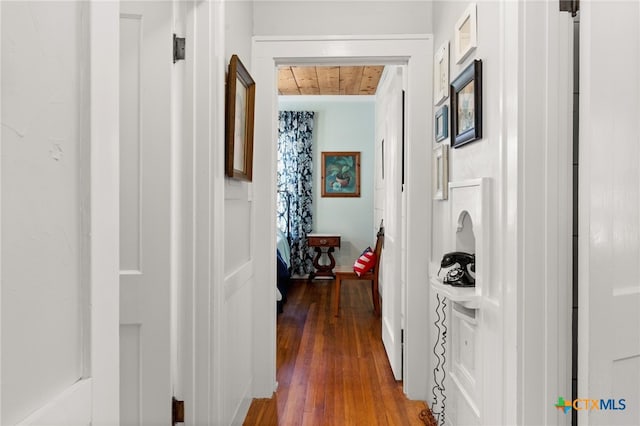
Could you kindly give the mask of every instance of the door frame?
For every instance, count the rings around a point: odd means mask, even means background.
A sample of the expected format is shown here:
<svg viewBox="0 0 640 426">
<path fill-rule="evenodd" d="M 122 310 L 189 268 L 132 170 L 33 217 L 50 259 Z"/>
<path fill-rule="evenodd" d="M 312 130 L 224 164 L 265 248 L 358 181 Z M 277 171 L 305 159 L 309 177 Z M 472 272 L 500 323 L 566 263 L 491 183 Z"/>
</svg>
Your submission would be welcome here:
<svg viewBox="0 0 640 426">
<path fill-rule="evenodd" d="M 629 395 L 621 384 L 618 368 L 623 368 L 629 383 L 634 383 L 633 363 L 638 357 L 639 349 L 635 331 L 626 329 L 627 324 L 638 324 L 630 312 L 637 308 L 638 292 L 637 279 L 633 266 L 639 245 L 634 239 L 638 231 L 637 216 L 637 205 L 630 208 L 619 201 L 623 197 L 637 203 L 637 177 L 627 175 L 629 163 L 609 163 L 600 160 L 609 153 L 603 139 L 632 141 L 637 143 L 637 124 L 634 120 L 640 107 L 637 103 L 638 87 L 626 83 L 628 77 L 637 77 L 638 68 L 638 29 L 628 33 L 604 31 L 607 22 L 618 22 L 618 14 L 624 14 L 626 28 L 639 22 L 637 3 L 625 3 L 623 7 L 610 12 L 605 1 L 580 3 L 579 54 L 579 104 L 578 236 L 577 272 L 578 276 L 578 334 L 577 397 L 582 398 L 626 398 L 628 408 L 615 414 L 607 410 L 575 410 L 578 425 L 588 425 L 637 423 L 640 413 L 637 407 L 637 391 Z M 613 84 L 609 84 L 604 64 L 619 64 L 625 64 Z M 638 154 L 630 150 L 630 144 L 617 147 L 613 158 L 632 155 L 637 159 Z M 612 110 L 602 107 L 604 101 L 623 97 L 620 107 Z M 625 54 L 610 53 L 606 47 L 615 42 L 625 47 Z M 625 238 L 616 234 L 624 228 Z M 623 37 L 629 37 L 634 41 L 623 42 Z"/>
<path fill-rule="evenodd" d="M 495 183 L 497 202 L 495 212 L 498 262 L 494 267 L 496 283 L 495 302 L 491 301 L 484 306 L 484 317 L 491 326 L 485 329 L 485 377 L 502 373 L 502 381 L 486 381 L 483 420 L 489 424 L 562 424 L 567 418 L 553 406 L 558 397 L 571 394 L 571 239 L 572 143 L 571 132 L 572 64 L 571 49 L 573 27 L 569 23 L 570 17 L 558 11 L 557 4 L 537 2 L 506 2 L 501 5 L 501 36 L 500 59 L 497 65 L 501 83 L 500 93 L 499 162 L 500 174 Z M 501 352 L 496 355 L 495 347 L 502 347 Z"/>
<path fill-rule="evenodd" d="M 89 13 L 90 25 L 90 83 L 91 103 L 90 107 L 91 173 L 91 264 L 90 269 L 92 317 L 91 322 L 91 356 L 90 363 L 92 382 L 92 424 L 118 424 L 119 418 L 119 213 L 119 3 L 91 0 Z"/>
<path fill-rule="evenodd" d="M 384 157 L 384 168 L 390 172 L 383 180 L 379 174 L 374 177 L 374 185 L 381 185 L 379 189 L 375 188 L 374 207 L 382 205 L 381 213 L 385 226 L 385 246 L 391 245 L 384 250 L 385 254 L 381 260 L 383 273 L 380 279 L 380 295 L 383 301 L 381 317 L 382 325 L 382 340 L 396 380 L 402 380 L 403 355 L 402 350 L 402 318 L 405 311 L 406 301 L 402 296 L 404 292 L 404 273 L 406 266 L 404 259 L 406 252 L 405 242 L 406 238 L 404 214 L 404 193 L 395 194 L 395 203 L 390 202 L 390 193 L 402 187 L 402 130 L 404 114 L 402 105 L 406 74 L 406 65 L 390 67 L 385 67 L 376 92 L 376 119 L 375 123 L 376 133 L 376 156 Z M 400 106 L 399 112 L 388 106 L 395 102 Z M 399 78 L 399 92 L 395 92 L 389 87 L 396 85 Z M 385 141 L 384 154 L 380 154 L 381 139 Z M 374 214 L 374 224 L 378 224 L 381 219 Z M 376 198 L 382 195 L 382 201 Z M 400 99 L 393 100 L 397 95 Z"/>
<path fill-rule="evenodd" d="M 254 164 L 253 194 L 256 211 L 269 213 L 255 216 L 255 231 L 252 236 L 252 244 L 258 253 L 265 254 L 255 258 L 255 276 L 268 277 L 266 285 L 257 287 L 254 296 L 254 397 L 270 397 L 277 385 L 276 378 L 275 255 L 275 211 L 276 177 L 275 173 L 277 157 L 275 141 L 277 137 L 277 66 L 281 64 L 346 64 L 350 63 L 407 64 L 406 168 L 407 214 L 408 227 L 416 231 L 407 236 L 407 312 L 405 334 L 406 361 L 403 386 L 408 398 L 426 400 L 428 396 L 429 337 L 428 312 L 424 308 L 429 296 L 427 282 L 429 252 L 430 230 L 424 223 L 431 223 L 431 199 L 424 196 L 430 189 L 430 154 L 424 141 L 424 134 L 431 134 L 431 120 L 423 120 L 431 114 L 433 40 L 431 35 L 414 35 L 344 36 L 257 36 L 253 38 L 252 74 L 256 83 L 256 109 L 255 126 L 254 157 L 265 159 Z"/>
<path fill-rule="evenodd" d="M 180 283 L 177 293 L 177 323 L 178 361 L 174 392 L 177 399 L 184 400 L 185 406 L 186 424 L 221 424 L 223 413 L 222 396 L 224 391 L 222 377 L 223 314 L 224 246 L 219 243 L 219 236 L 224 235 L 224 162 L 219 161 L 224 155 L 224 114 L 226 62 L 225 53 L 225 1 L 212 2 L 199 0 L 187 3 L 184 19 L 187 52 L 184 64 L 184 92 L 183 107 L 185 124 L 179 135 L 184 141 L 179 147 L 181 158 L 174 171 L 181 182 L 180 214 L 180 252 L 178 279 Z"/>
</svg>

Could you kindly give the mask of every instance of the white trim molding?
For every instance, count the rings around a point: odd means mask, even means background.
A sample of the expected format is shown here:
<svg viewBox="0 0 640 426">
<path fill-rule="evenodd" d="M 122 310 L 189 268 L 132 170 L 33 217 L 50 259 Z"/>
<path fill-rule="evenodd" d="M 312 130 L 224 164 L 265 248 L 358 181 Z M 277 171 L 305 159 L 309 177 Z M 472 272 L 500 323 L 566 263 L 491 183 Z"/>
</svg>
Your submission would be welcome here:
<svg viewBox="0 0 640 426">
<path fill-rule="evenodd" d="M 572 172 L 571 167 L 572 25 L 567 14 L 560 14 L 554 4 L 543 2 L 502 2 L 500 6 L 500 104 L 500 175 L 496 183 L 496 229 L 497 241 L 496 286 L 493 295 L 500 306 L 484 312 L 493 316 L 492 327 L 485 336 L 490 344 L 502 346 L 502 351 L 490 360 L 492 366 L 485 374 L 503 374 L 503 381 L 486 390 L 486 403 L 494 407 L 484 420 L 486 424 L 566 424 L 567 418 L 552 405 L 559 396 L 571 394 L 571 198 Z"/>
<path fill-rule="evenodd" d="M 120 420 L 119 397 L 119 263 L 119 97 L 119 4 L 115 2 L 105 2 L 94 0 L 90 4 L 89 18 L 90 44 L 90 147 L 91 247 L 90 292 L 92 311 L 90 338 L 91 354 L 90 366 L 92 397 L 92 425 L 118 424 Z"/>
</svg>

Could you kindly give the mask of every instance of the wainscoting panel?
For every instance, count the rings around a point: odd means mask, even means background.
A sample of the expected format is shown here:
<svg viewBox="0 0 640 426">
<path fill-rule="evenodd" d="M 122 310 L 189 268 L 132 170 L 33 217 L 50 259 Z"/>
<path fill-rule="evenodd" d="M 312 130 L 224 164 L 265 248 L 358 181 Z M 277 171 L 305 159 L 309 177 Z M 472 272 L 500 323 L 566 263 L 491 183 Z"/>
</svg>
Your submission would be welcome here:
<svg viewBox="0 0 640 426">
<path fill-rule="evenodd" d="M 140 79 L 141 75 L 142 25 L 142 15 L 124 14 L 120 20 L 121 41 L 128 44 L 128 48 L 121 53 L 129 60 L 121 60 L 120 87 L 120 105 L 121 109 L 120 120 L 120 181 L 127 184 L 120 187 L 120 266 L 123 271 L 141 271 L 141 184 L 142 180 L 141 153 L 141 90 Z"/>
<path fill-rule="evenodd" d="M 120 397 L 121 423 L 124 425 L 141 425 L 140 401 L 141 391 L 141 372 L 140 368 L 141 362 L 141 342 L 140 338 L 141 328 L 139 324 L 120 325 Z"/>
</svg>

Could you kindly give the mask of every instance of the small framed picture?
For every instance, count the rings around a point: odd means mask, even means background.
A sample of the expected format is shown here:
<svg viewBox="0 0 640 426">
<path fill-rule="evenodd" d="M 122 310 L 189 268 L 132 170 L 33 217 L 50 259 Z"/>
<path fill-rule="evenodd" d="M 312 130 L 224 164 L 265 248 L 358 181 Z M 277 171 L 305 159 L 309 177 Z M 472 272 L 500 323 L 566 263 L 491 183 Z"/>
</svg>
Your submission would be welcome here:
<svg viewBox="0 0 640 426">
<path fill-rule="evenodd" d="M 360 197 L 360 152 L 321 152 L 321 197 Z"/>
<path fill-rule="evenodd" d="M 436 52 L 434 56 L 434 104 L 438 105 L 448 97 L 449 75 L 449 43 L 447 40 Z"/>
<path fill-rule="evenodd" d="M 456 23 L 454 30 L 455 38 L 455 56 L 456 64 L 461 64 L 477 46 L 477 31 L 476 8 L 476 3 L 471 3 Z"/>
<path fill-rule="evenodd" d="M 444 144 L 439 144 L 433 151 L 433 200 L 446 200 L 448 197 L 448 145 Z"/>
<path fill-rule="evenodd" d="M 255 82 L 235 53 L 231 58 L 228 71 L 226 89 L 225 126 L 225 174 L 229 177 L 242 180 L 252 181 L 253 151 L 254 116 L 255 100 Z"/>
<path fill-rule="evenodd" d="M 450 84 L 451 119 L 451 145 L 455 148 L 478 139 L 482 137 L 482 60 L 475 60 Z"/>
<path fill-rule="evenodd" d="M 440 142 L 448 137 L 448 109 L 447 105 L 444 105 L 438 109 L 435 114 L 434 122 L 435 136 L 436 142 Z"/>
</svg>

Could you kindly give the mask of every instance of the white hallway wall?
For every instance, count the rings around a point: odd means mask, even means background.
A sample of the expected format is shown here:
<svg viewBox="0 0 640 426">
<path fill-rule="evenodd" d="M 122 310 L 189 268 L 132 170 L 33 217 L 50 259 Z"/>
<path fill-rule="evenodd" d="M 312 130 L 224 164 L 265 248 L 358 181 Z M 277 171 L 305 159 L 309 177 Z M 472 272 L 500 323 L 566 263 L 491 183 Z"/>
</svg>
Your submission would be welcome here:
<svg viewBox="0 0 640 426">
<path fill-rule="evenodd" d="M 483 138 L 449 152 L 450 182 L 483 177 L 490 177 L 489 271 L 485 271 L 484 302 L 480 310 L 476 344 L 481 346 L 481 364 L 475 366 L 482 385 L 482 396 L 477 401 L 482 424 L 560 424 L 565 420 L 552 406 L 553 399 L 570 392 L 570 329 L 569 306 L 570 278 L 570 220 L 568 203 L 570 183 L 570 134 L 565 123 L 570 123 L 568 103 L 570 92 L 569 18 L 560 14 L 555 3 L 537 2 L 477 1 L 477 47 L 463 63 L 455 64 L 454 25 L 469 3 L 438 1 L 433 3 L 434 48 L 438 49 L 446 41 L 450 42 L 450 82 L 474 59 L 483 60 Z M 448 200 L 433 203 L 432 271 L 436 271 L 443 253 L 451 250 L 450 236 L 442 231 L 449 229 Z M 450 330 L 448 340 L 453 342 L 456 338 Z M 447 369 L 451 367 L 452 356 L 450 350 Z M 447 384 L 450 393 L 454 387 L 450 380 Z"/>
<path fill-rule="evenodd" d="M 92 9 L 81 3 L 49 3 L 3 2 L 0 6 L 2 38 L 2 118 L 1 237 L 2 347 L 0 424 L 14 424 L 29 415 L 32 422 L 74 422 L 116 423 L 118 418 L 117 249 L 118 208 L 116 159 L 117 153 L 117 97 L 113 95 L 117 80 L 117 10 L 109 5 Z M 89 55 L 90 47 L 97 47 L 102 56 Z"/>
<path fill-rule="evenodd" d="M 254 327 L 253 308 L 254 286 L 268 285 L 269 280 L 254 277 L 253 260 L 256 254 L 252 242 L 254 227 L 253 215 L 257 214 L 252 196 L 253 187 L 251 183 L 225 178 L 224 189 L 224 284 L 222 312 L 222 344 L 221 352 L 222 358 L 223 420 L 224 424 L 242 422 L 253 395 L 253 358 L 261 356 L 253 347 Z M 253 33 L 253 2 L 245 1 L 230 1 L 225 3 L 225 39 L 224 46 L 227 63 L 233 54 L 237 54 L 246 68 L 251 72 L 251 37 Z M 254 159 L 254 163 L 260 161 L 259 157 Z"/>
<path fill-rule="evenodd" d="M 530 164 L 522 154 L 524 138 L 519 139 L 518 106 L 525 102 L 523 97 L 517 97 L 523 72 L 519 65 L 518 41 L 526 30 L 533 31 L 532 27 L 524 27 L 524 16 L 544 23 L 542 31 L 551 31 L 553 24 L 547 24 L 547 11 L 540 12 L 532 9 L 528 15 L 524 6 L 508 2 L 479 2 L 478 8 L 479 30 L 479 46 L 473 56 L 483 58 L 485 74 L 484 91 L 496 95 L 485 101 L 485 138 L 452 153 L 452 179 L 487 176 L 493 179 L 492 224 L 497 243 L 492 250 L 492 282 L 488 289 L 496 310 L 485 318 L 492 320 L 492 337 L 486 343 L 502 348 L 483 374 L 498 373 L 505 367 L 509 377 L 516 378 L 518 371 L 523 371 L 525 363 L 517 348 L 522 325 L 518 320 L 523 301 L 524 285 L 516 279 L 521 271 L 515 260 L 524 252 L 518 246 L 521 230 L 525 227 L 520 202 L 524 166 Z M 435 48 L 445 39 L 452 39 L 452 26 L 465 5 L 457 2 L 438 2 L 433 4 L 433 19 L 431 13 L 432 4 L 427 2 L 390 2 L 378 5 L 361 21 L 352 15 L 350 20 L 332 15 L 337 3 L 311 2 L 302 3 L 261 1 L 253 3 L 253 28 L 249 23 L 249 3 L 227 2 L 227 54 L 248 52 L 250 33 L 261 36 L 303 34 L 326 35 L 343 34 L 420 33 L 435 32 Z M 238 373 L 239 381 L 225 401 L 225 418 L 240 418 L 246 399 L 244 390 L 261 370 L 275 368 L 254 357 L 260 351 L 273 347 L 273 342 L 261 341 L 259 330 L 266 322 L 256 318 L 250 319 L 250 288 L 270 284 L 269 276 L 260 280 L 250 277 L 246 286 L 242 283 L 233 287 L 225 304 L 222 328 L 228 335 L 222 359 L 230 361 L 226 380 Z M 251 191 L 251 185 L 226 183 L 225 225 L 230 230 L 241 230 L 240 237 L 247 238 L 245 232 L 260 232 L 248 225 L 255 216 L 256 201 L 266 202 Z M 523 408 L 524 393 L 515 379 L 493 384 L 496 392 L 484 402 L 489 409 L 487 422 L 512 422 L 526 415 Z M 225 259 L 225 275 L 252 257 L 251 238 L 240 243 L 227 232 L 224 240 L 237 245 Z M 233 358 L 237 351 L 253 352 L 253 374 L 240 371 L 252 361 L 242 356 Z M 442 234 L 433 238 L 434 263 L 438 261 L 437 254 L 445 249 Z M 444 207 L 434 207 L 434 232 L 442 222 Z M 538 86 L 549 92 L 549 82 L 537 81 L 532 86 L 532 94 Z M 347 10 L 354 10 L 356 2 L 344 2 Z M 533 170 L 529 178 L 533 182 L 540 171 Z M 451 78 L 461 69 L 452 64 Z M 507 72 L 510 67 L 521 70 L 514 75 Z M 534 299 L 536 305 L 544 307 L 544 300 Z M 543 395 L 537 407 L 546 407 Z M 530 66 L 551 67 L 548 63 L 534 64 Z M 238 215 L 230 215 L 232 209 L 238 209 Z M 545 347 L 545 355 L 555 348 Z M 266 324 L 276 324 L 272 317 Z M 521 221 L 514 222 L 512 214 Z M 545 48 L 543 37 L 539 43 Z"/>
<path fill-rule="evenodd" d="M 449 151 L 449 182 L 455 182 L 484 177 L 490 178 L 493 183 L 492 192 L 491 211 L 488 226 L 493 232 L 490 240 L 497 241 L 496 235 L 500 232 L 498 220 L 495 212 L 499 211 L 500 201 L 496 193 L 500 184 L 502 171 L 500 161 L 501 116 L 499 98 L 502 83 L 500 72 L 500 46 L 498 29 L 501 25 L 499 2 L 477 2 L 477 31 L 478 47 L 461 64 L 456 64 L 455 56 L 454 25 L 468 6 L 468 2 L 440 2 L 433 3 L 434 50 L 448 42 L 450 51 L 449 66 L 449 80 L 453 81 L 458 74 L 477 58 L 483 60 L 483 137 L 479 140 Z M 462 407 L 464 399 L 460 395 L 449 374 L 455 360 L 453 343 L 464 330 L 454 326 L 452 307 L 450 302 L 447 313 L 448 345 L 445 354 L 445 368 L 447 372 L 445 382 L 445 418 L 450 422 L 460 418 L 468 409 Z M 439 269 L 439 263 L 444 253 L 456 250 L 452 245 L 452 228 L 449 222 L 449 201 L 433 201 L 432 255 L 430 271 L 435 274 Z M 498 366 L 490 366 L 491 356 L 485 356 L 486 363 L 478 365 L 476 360 L 475 368 L 471 373 L 480 384 L 483 377 L 495 377 L 495 386 L 486 384 L 486 389 L 501 393 L 502 373 L 498 367 L 500 355 L 493 354 Z M 483 271 L 483 276 L 491 278 L 482 286 L 486 297 L 495 300 L 496 311 L 501 311 L 500 282 L 495 274 L 491 275 Z M 486 338 L 481 337 L 488 326 L 486 309 L 478 312 L 479 323 L 469 340 L 478 346 L 486 345 Z M 499 248 L 494 242 L 491 246 L 491 253 L 484 255 L 493 260 L 490 271 L 496 271 Z M 479 408 L 481 420 L 487 420 L 486 407 L 477 395 L 472 398 Z M 435 323 L 436 317 L 435 292 L 432 291 L 431 315 Z M 429 145 L 436 146 L 434 135 L 429 135 Z M 451 137 L 449 128 L 449 138 L 439 143 L 450 145 Z M 496 312 L 497 321 L 502 321 L 502 312 Z M 451 106 L 448 97 L 442 104 Z M 501 423 L 498 416 L 493 422 Z M 436 342 L 434 332 L 432 348 Z M 494 406 L 492 410 L 498 410 L 500 406 Z M 434 409 L 439 412 L 440 405 Z"/>
<path fill-rule="evenodd" d="M 230 292 L 230 298 L 237 298 L 238 302 L 242 300 L 241 309 L 237 313 L 232 310 L 230 305 L 224 309 L 229 309 L 223 317 L 223 322 L 220 326 L 229 333 L 229 340 L 228 344 L 229 348 L 224 348 L 224 360 L 230 361 L 229 370 L 229 371 L 223 380 L 230 381 L 230 377 L 236 378 L 233 373 L 240 372 L 248 366 L 250 367 L 251 361 L 241 357 L 238 359 L 233 358 L 234 351 L 244 351 L 255 354 L 253 356 L 259 356 L 258 350 L 251 347 L 251 337 L 247 337 L 253 333 L 252 325 L 242 321 L 244 321 L 251 317 L 250 303 L 251 297 L 242 299 L 242 291 L 247 291 L 255 280 L 251 280 L 249 285 L 240 285 L 235 292 Z M 229 32 L 227 38 L 229 45 L 229 54 L 224 56 L 230 56 L 231 50 L 236 50 L 249 60 L 250 56 L 249 47 L 250 37 L 252 33 L 251 24 L 250 26 L 252 4 L 240 2 L 238 5 L 230 6 L 236 2 L 231 2 L 227 4 L 227 20 L 222 19 L 221 22 L 226 24 Z M 397 23 L 396 31 L 402 25 L 402 30 L 397 32 L 426 32 L 430 31 L 430 19 L 424 19 L 423 13 L 407 13 L 407 18 L 404 22 L 400 20 L 389 20 L 387 15 L 377 15 L 367 20 L 371 25 L 366 24 L 366 28 L 361 29 L 362 32 L 373 33 L 377 30 L 384 32 L 389 32 L 393 30 L 389 25 L 394 25 L 388 22 L 393 21 Z M 224 416 L 227 420 L 236 415 L 236 418 L 241 417 L 241 408 L 244 395 L 242 391 L 252 379 L 252 372 L 245 375 L 240 374 L 241 379 L 236 387 L 225 400 L 225 412 Z M 258 2 L 253 10 L 261 12 L 257 18 L 255 24 L 256 31 L 261 28 L 265 34 L 274 34 L 282 28 L 287 28 L 287 31 L 292 31 L 293 27 L 283 26 L 278 26 L 278 28 L 269 28 L 266 23 L 280 22 L 278 15 L 264 8 L 268 6 L 267 2 Z M 345 34 L 352 30 L 352 27 L 343 22 L 328 20 L 323 24 L 333 23 L 322 28 L 317 29 L 319 34 L 325 30 Z M 225 261 L 225 265 L 230 265 L 224 268 L 228 271 L 233 269 L 233 265 L 242 262 L 242 259 L 248 252 L 251 256 L 251 249 L 247 250 L 246 246 L 238 248 L 237 254 Z M 431 7 L 427 3 L 423 4 L 415 2 L 406 2 L 407 9 L 397 8 L 407 11 L 414 11 L 418 10 L 422 12 Z M 251 196 L 249 186 L 247 186 L 246 195 L 242 194 L 242 188 L 238 192 L 241 194 L 236 198 L 240 200 L 238 204 L 248 204 Z M 509 27 L 507 21 L 503 15 L 498 14 L 501 18 L 497 27 L 513 31 L 513 27 Z M 515 166 L 511 164 L 501 168 L 502 172 L 508 177 L 518 165 L 517 160 Z M 516 410 L 516 404 L 508 408 L 504 408 L 506 419 L 514 419 L 516 415 L 508 410 Z M 500 43 L 507 43 L 506 37 L 498 37 L 488 28 L 489 34 L 494 34 L 487 40 L 494 40 Z M 508 80 L 505 86 L 507 94 L 511 91 L 516 92 L 516 88 L 512 80 Z M 304 18 L 293 22 L 301 28 L 315 28 L 312 26 L 304 26 Z M 230 225 L 237 227 L 241 224 L 245 225 L 250 222 L 239 219 Z M 521 367 L 514 367 L 513 363 L 510 359 L 506 366 L 509 372 Z M 506 11 L 510 18 L 518 18 L 517 10 L 514 12 L 510 9 Z M 299 17 L 309 16 L 307 23 L 311 23 L 313 14 L 301 13 Z M 512 390 L 514 395 L 518 395 L 513 385 L 509 385 L 507 390 Z M 239 340 L 231 340 L 231 333 L 238 333 L 239 337 L 232 337 Z M 234 328 L 238 323 L 233 321 L 239 317 L 240 325 L 239 329 Z M 514 298 L 514 306 L 518 306 L 520 299 Z M 507 97 L 503 90 L 502 95 L 502 99 L 507 101 Z M 487 39 L 484 35 L 481 39 L 481 43 L 485 43 Z M 248 205 L 239 207 L 242 209 L 250 209 Z M 215 100 L 219 103 L 222 97 L 218 96 Z M 500 158 L 505 159 L 505 154 L 501 152 Z M 214 285 L 222 285 L 222 282 L 214 282 Z M 481 141 L 474 144 L 481 144 L 486 143 L 486 141 Z M 515 24 L 517 29 L 518 19 L 514 19 Z M 223 202 L 219 199 L 214 199 L 213 202 Z M 504 204 L 495 206 L 504 209 Z M 475 164 L 474 167 L 481 167 L 481 164 Z M 509 258 L 504 258 L 505 261 L 514 260 Z M 241 200 L 243 196 L 245 197 L 246 203 Z M 505 118 L 514 118 L 511 114 Z M 522 401 L 522 396 L 515 396 Z M 487 20 L 480 18 L 487 22 L 491 22 L 491 19 Z M 509 45 L 511 50 L 513 52 L 513 46 Z M 3 211 L 3 221 L 6 218 Z M 232 221 L 237 220 L 228 218 L 227 220 Z M 3 260 L 3 266 L 8 263 Z M 321 8 L 320 3 L 315 6 Z M 219 145 L 215 149 L 219 152 Z M 6 169 L 3 166 L 3 175 Z M 6 360 L 3 356 L 3 365 Z M 3 329 L 3 338 L 4 340 L 5 334 Z M 268 28 L 262 27 L 263 23 Z M 437 39 L 435 45 L 439 45 Z M 3 195 L 6 194 L 3 187 Z M 507 247 L 503 247 L 505 253 Z M 3 297 L 3 305 L 6 303 Z M 3 317 L 6 312 L 3 309 Z M 497 402 L 500 398 L 494 398 Z M 5 205 L 3 202 L 3 209 L 4 211 Z M 505 11 L 501 9 L 501 14 Z M 484 16 L 482 12 L 479 16 Z M 376 23 L 380 25 L 376 28 Z M 480 31 L 484 31 L 481 26 Z M 3 134 L 3 144 L 5 139 Z M 3 239 L 7 236 L 3 234 Z M 230 299 L 228 303 L 233 303 Z M 3 348 L 7 347 L 3 343 Z M 456 173 L 455 169 L 451 172 Z M 518 6 L 509 6 L 512 8 Z M 510 169 L 505 171 L 506 167 Z M 396 5 L 399 3 L 392 2 Z M 460 176 L 464 176 L 463 172 Z M 275 11 L 278 11 L 277 6 Z M 4 317 L 3 324 L 5 324 Z M 469 147 L 467 149 L 473 149 Z"/>
<path fill-rule="evenodd" d="M 324 233 L 336 233 L 341 235 L 341 248 L 334 253 L 337 265 L 345 265 L 353 263 L 363 249 L 373 244 L 373 187 L 374 165 L 374 135 L 375 131 L 374 114 L 375 105 L 372 98 L 346 97 L 323 96 L 288 96 L 280 97 L 279 106 L 281 111 L 314 111 L 313 180 L 313 232 Z M 321 153 L 325 151 L 357 151 L 361 153 L 361 197 L 332 198 L 321 196 Z"/>
<path fill-rule="evenodd" d="M 24 419 L 78 380 L 86 373 L 82 322 L 88 271 L 88 217 L 86 207 L 89 201 L 88 170 L 84 167 L 89 161 L 88 146 L 82 142 L 86 138 L 88 98 L 82 94 L 89 88 L 79 76 L 87 70 L 85 32 L 88 25 L 83 17 L 87 10 L 79 3 L 27 5 L 27 3 L 2 3 L 2 187 L 2 259 L 2 319 L 2 349 L 1 424 L 13 424 Z"/>
<path fill-rule="evenodd" d="M 640 255 L 640 172 L 638 168 L 640 157 L 639 143 L 640 89 L 638 77 L 640 70 L 640 3 L 627 1 L 615 2 L 581 2 L 580 31 L 580 90 L 579 209 L 578 216 L 579 237 L 578 382 L 578 397 L 626 399 L 626 410 L 601 410 L 579 411 L 578 424 L 591 425 L 640 425 L 640 282 L 638 276 L 638 259 Z M 615 147 L 611 156 L 609 141 L 615 141 Z M 616 79 L 610 79 L 612 68 L 616 70 Z M 617 108 L 609 108 L 613 102 Z"/>
<path fill-rule="evenodd" d="M 254 34 L 262 36 L 275 35 L 361 35 L 390 34 L 429 34 L 432 28 L 431 1 L 373 1 L 364 3 L 360 1 L 287 1 L 263 1 L 259 0 L 254 2 Z"/>
</svg>

